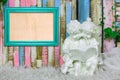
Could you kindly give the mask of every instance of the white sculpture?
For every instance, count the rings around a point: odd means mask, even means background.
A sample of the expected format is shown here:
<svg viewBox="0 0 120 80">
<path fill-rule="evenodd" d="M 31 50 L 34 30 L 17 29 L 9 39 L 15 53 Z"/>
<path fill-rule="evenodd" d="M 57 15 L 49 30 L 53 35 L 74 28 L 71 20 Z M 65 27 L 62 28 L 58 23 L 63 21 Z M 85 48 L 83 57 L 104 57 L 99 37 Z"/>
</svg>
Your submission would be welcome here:
<svg viewBox="0 0 120 80">
<path fill-rule="evenodd" d="M 71 21 L 67 26 L 67 31 L 69 34 L 69 38 L 68 36 L 65 40 L 62 48 L 63 52 L 63 59 L 65 63 L 62 65 L 61 70 L 64 74 L 68 73 L 71 74 L 75 74 L 76 76 L 79 75 L 93 75 L 94 73 L 97 69 L 100 62 L 100 58 L 99 56 L 98 49 L 99 41 L 97 41 L 96 37 L 93 36 L 97 34 L 100 35 L 100 31 L 97 29 L 99 29 L 98 26 L 97 26 L 92 23 L 90 18 L 88 18 L 87 21 L 86 21 L 82 24 L 81 24 L 76 20 Z"/>
</svg>

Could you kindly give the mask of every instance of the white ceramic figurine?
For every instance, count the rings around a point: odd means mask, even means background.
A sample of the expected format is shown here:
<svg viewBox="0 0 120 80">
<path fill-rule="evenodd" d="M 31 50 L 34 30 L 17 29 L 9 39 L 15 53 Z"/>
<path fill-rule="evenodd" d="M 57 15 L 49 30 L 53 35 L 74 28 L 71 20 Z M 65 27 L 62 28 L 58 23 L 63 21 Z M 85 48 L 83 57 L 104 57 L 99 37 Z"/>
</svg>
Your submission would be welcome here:
<svg viewBox="0 0 120 80">
<path fill-rule="evenodd" d="M 98 49 L 99 41 L 97 41 L 97 40 L 94 36 L 94 34 L 98 34 L 99 35 L 100 33 L 98 29 L 98 25 L 97 27 L 96 25 L 92 23 L 90 18 L 88 18 L 85 22 L 81 24 L 76 20 L 71 21 L 67 26 L 67 32 L 69 33 L 69 37 L 66 38 L 62 47 L 63 53 L 63 59 L 65 63 L 62 65 L 61 70 L 64 74 L 68 73 L 71 74 L 75 74 L 76 76 L 79 75 L 93 75 L 94 73 L 98 68 L 98 66 L 100 62 L 99 52 Z"/>
</svg>

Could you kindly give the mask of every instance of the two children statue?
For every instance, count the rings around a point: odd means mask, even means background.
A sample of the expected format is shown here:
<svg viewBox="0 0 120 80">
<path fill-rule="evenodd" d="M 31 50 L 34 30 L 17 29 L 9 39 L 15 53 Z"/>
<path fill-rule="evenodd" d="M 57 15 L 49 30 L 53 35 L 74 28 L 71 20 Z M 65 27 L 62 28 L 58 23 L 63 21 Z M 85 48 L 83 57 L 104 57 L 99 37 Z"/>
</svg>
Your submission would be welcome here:
<svg viewBox="0 0 120 80">
<path fill-rule="evenodd" d="M 102 60 L 100 55 L 99 50 L 98 48 L 100 44 L 100 39 L 99 41 L 100 37 L 101 31 L 99 26 L 97 26 L 93 23 L 92 23 L 90 18 L 88 18 L 87 21 L 83 22 L 82 24 L 80 23 L 76 20 L 71 21 L 67 26 L 67 31 L 69 35 L 70 36 L 66 38 L 62 47 L 63 57 L 64 64 L 61 67 L 61 72 L 65 74 L 72 74 L 77 76 L 78 75 L 93 75 L 99 68 L 98 66 L 102 64 Z"/>
</svg>

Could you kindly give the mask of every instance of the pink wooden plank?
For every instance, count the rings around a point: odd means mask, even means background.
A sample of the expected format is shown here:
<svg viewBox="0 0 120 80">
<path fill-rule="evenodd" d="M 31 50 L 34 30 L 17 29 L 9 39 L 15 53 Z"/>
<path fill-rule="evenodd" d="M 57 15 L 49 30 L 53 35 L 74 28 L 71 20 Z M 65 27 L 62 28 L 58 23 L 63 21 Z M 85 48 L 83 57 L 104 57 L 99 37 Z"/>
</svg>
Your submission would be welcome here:
<svg viewBox="0 0 120 80">
<path fill-rule="evenodd" d="M 25 7 L 25 0 L 20 0 L 20 5 L 21 7 Z"/>
<path fill-rule="evenodd" d="M 56 46 L 58 47 L 54 47 L 55 60 L 55 66 L 59 66 L 60 54 L 60 46 Z"/>
<path fill-rule="evenodd" d="M 32 4 L 31 2 L 32 6 L 36 6 L 36 0 L 31 0 Z"/>
<path fill-rule="evenodd" d="M 48 47 L 42 47 L 42 64 L 43 66 L 47 66 L 48 62 Z"/>
<path fill-rule="evenodd" d="M 30 67 L 31 65 L 31 56 L 30 51 L 31 53 L 30 48 L 31 47 L 25 47 L 25 65 L 26 67 Z M 25 7 L 30 7 L 31 5 L 31 0 L 26 0 Z"/>
<path fill-rule="evenodd" d="M 111 0 L 103 0 L 104 2 L 104 16 L 106 17 L 105 21 L 105 25 L 103 26 L 108 27 L 112 27 L 112 23 L 114 20 L 113 12 L 111 7 L 113 6 L 113 1 Z"/>
<path fill-rule="evenodd" d="M 9 7 L 14 7 L 14 0 L 9 0 Z"/>
<path fill-rule="evenodd" d="M 19 56 L 18 51 L 15 51 L 14 54 L 14 67 L 19 67 Z"/>
<path fill-rule="evenodd" d="M 114 15 L 113 15 L 112 6 L 113 6 L 113 0 L 103 0 L 103 5 L 104 5 L 104 15 L 106 18 L 104 22 L 105 23 L 104 26 L 106 28 L 106 27 L 112 27 L 112 22 L 114 21 Z M 115 44 L 114 44 L 114 42 L 111 42 L 110 45 L 106 41 L 104 41 L 104 50 L 106 52 L 110 50 L 114 47 Z M 108 48 L 108 47 L 110 47 Z M 108 49 L 110 49 L 108 50 Z"/>
<path fill-rule="evenodd" d="M 30 53 L 30 47 L 25 47 L 25 65 L 26 67 L 30 67 L 31 66 L 31 62 Z"/>
<path fill-rule="evenodd" d="M 31 0 L 26 0 L 26 6 L 29 7 L 31 6 Z"/>
</svg>

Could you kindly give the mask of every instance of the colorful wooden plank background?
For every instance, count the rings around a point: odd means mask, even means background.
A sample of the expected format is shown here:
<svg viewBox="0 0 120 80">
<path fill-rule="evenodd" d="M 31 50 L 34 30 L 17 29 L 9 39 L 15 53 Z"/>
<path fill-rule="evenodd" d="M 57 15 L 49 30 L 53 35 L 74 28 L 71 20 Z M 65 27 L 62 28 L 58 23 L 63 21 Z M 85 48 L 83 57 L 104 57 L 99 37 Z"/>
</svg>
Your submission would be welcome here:
<svg viewBox="0 0 120 80">
<path fill-rule="evenodd" d="M 1 34 L 4 32 L 2 22 L 2 15 L 0 12 L 0 65 L 4 64 L 7 62 L 9 62 L 16 67 L 20 66 L 31 67 L 31 66 L 35 68 L 36 67 L 46 66 L 49 65 L 54 66 L 58 66 L 62 64 L 63 62 L 62 57 L 61 57 L 63 54 L 62 50 L 62 46 L 66 37 L 70 36 L 68 35 L 70 34 L 66 33 L 67 25 L 71 20 L 73 20 L 77 19 L 78 16 L 78 22 L 83 22 L 89 17 L 91 17 L 92 21 L 96 24 L 98 25 L 100 23 L 101 15 L 102 17 L 101 8 L 101 0 L 77 0 L 79 1 L 75 0 L 8 0 L 8 3 L 3 7 L 7 6 L 12 7 L 49 7 L 58 7 L 59 9 L 59 21 L 60 33 L 59 37 L 60 41 L 59 42 L 59 46 L 49 46 L 51 47 L 44 46 L 40 46 L 36 47 L 36 46 L 31 47 L 27 46 L 23 47 L 11 47 L 13 46 L 7 47 L 3 46 L 3 40 L 4 34 Z M 103 0 L 104 10 L 104 16 L 106 17 L 105 22 L 105 27 L 111 27 L 112 23 L 114 20 L 113 16 L 114 16 L 113 12 L 111 9 L 112 5 L 114 4 L 113 0 Z M 108 48 L 112 48 L 114 46 L 114 42 L 109 43 L 105 42 L 104 51 L 108 51 Z M 118 7 L 117 9 L 118 13 L 120 10 Z M 118 22 L 119 20 L 119 16 L 117 20 Z M 120 1 L 118 0 L 117 0 L 115 1 Z"/>
</svg>

